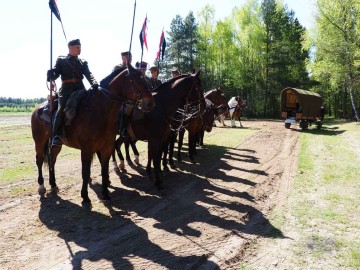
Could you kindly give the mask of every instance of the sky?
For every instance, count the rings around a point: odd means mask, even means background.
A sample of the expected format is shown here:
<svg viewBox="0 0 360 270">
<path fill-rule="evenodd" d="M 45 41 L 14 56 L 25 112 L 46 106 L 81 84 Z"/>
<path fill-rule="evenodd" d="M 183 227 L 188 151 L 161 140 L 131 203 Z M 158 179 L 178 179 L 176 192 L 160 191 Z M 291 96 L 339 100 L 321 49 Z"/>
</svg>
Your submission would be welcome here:
<svg viewBox="0 0 360 270">
<path fill-rule="evenodd" d="M 46 73 L 50 66 L 50 21 L 51 15 L 47 0 L 2 0 L 0 4 L 0 32 L 1 36 L 0 49 L 0 74 L 1 78 L 0 97 L 29 98 L 47 97 Z M 104 0 L 100 1 L 78 0 L 57 0 L 58 6 L 68 41 L 77 38 L 81 39 L 82 51 L 80 57 L 88 61 L 89 67 L 95 78 L 99 81 L 110 73 L 113 67 L 121 62 L 121 52 L 129 50 L 135 0 Z M 148 49 L 144 48 L 143 60 L 150 64 L 154 62 L 158 49 L 161 32 L 170 30 L 171 21 L 179 14 L 183 19 L 192 10 L 196 18 L 199 11 L 207 4 L 215 8 L 215 17 L 217 21 L 229 16 L 234 7 L 240 7 L 246 0 L 180 0 L 137 0 L 134 28 L 132 43 L 133 64 L 141 59 L 141 50 L 139 36 L 146 15 L 148 19 L 147 39 Z M 313 22 L 312 16 L 313 0 L 281 0 L 291 9 L 295 11 L 295 15 L 303 26 L 310 28 Z M 52 60 L 54 65 L 57 57 L 68 53 L 67 43 L 63 34 L 60 22 L 53 15 L 53 53 Z M 57 79 L 57 86 L 61 87 L 61 80 Z M 89 87 L 88 81 L 84 79 L 85 86 Z"/>
</svg>

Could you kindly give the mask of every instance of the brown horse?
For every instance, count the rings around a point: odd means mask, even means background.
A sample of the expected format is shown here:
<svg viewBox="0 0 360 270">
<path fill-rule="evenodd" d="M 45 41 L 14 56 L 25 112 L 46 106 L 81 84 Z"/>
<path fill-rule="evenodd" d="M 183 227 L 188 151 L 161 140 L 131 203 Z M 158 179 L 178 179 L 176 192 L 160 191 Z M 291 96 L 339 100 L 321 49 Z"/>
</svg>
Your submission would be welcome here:
<svg viewBox="0 0 360 270">
<path fill-rule="evenodd" d="M 184 106 L 184 104 L 178 109 L 185 109 L 184 111 L 188 116 L 184 122 L 174 121 L 173 120 L 171 124 L 173 131 L 169 138 L 169 147 L 164 149 L 163 164 L 164 170 L 168 171 L 167 162 L 167 155 L 169 151 L 169 163 L 172 168 L 176 167 L 173 159 L 173 155 L 174 147 L 177 135 L 179 135 L 178 142 L 178 161 L 182 160 L 181 156 L 181 152 L 185 130 L 189 131 L 188 132 L 188 153 L 189 159 L 193 162 L 195 162 L 194 158 L 196 145 L 196 136 L 197 130 L 201 129 L 203 123 L 203 119 L 202 115 L 205 110 L 206 105 L 205 100 L 203 96 L 200 92 L 196 92 L 197 95 L 193 95 L 188 101 L 189 103 Z"/>
<path fill-rule="evenodd" d="M 224 108 L 223 104 L 217 107 L 210 101 L 211 100 L 205 99 L 206 103 L 206 108 L 203 114 L 203 124 L 202 128 L 199 133 L 197 140 L 197 143 L 198 141 L 200 147 L 203 147 L 203 140 L 205 131 L 207 132 L 211 132 L 212 130 L 214 121 L 216 116 L 222 113 L 223 113 Z"/>
<path fill-rule="evenodd" d="M 101 163 L 102 185 L 102 195 L 104 200 L 110 200 L 108 188 L 109 178 L 109 160 L 114 148 L 114 142 L 117 131 L 116 121 L 120 105 L 125 99 L 134 101 L 139 103 L 143 111 L 151 111 L 154 107 L 154 101 L 152 95 L 147 89 L 146 82 L 143 76 L 130 65 L 129 67 L 114 78 L 110 83 L 108 89 L 104 89 L 88 95 L 86 107 L 79 105 L 77 114 L 70 125 L 64 125 L 64 131 L 66 135 L 65 145 L 81 150 L 82 172 L 82 176 L 83 182 L 81 191 L 82 203 L 83 207 L 87 208 L 91 208 L 91 202 L 88 196 L 88 187 L 90 175 L 90 169 L 91 163 L 94 153 L 98 154 Z M 44 120 L 40 117 L 44 104 L 40 104 L 35 110 L 32 115 L 31 121 L 32 133 L 35 142 L 36 158 L 36 162 L 38 169 L 39 194 L 43 196 L 46 191 L 44 184 L 44 179 L 42 173 L 42 165 L 48 151 L 48 142 L 50 138 L 50 123 Z M 57 156 L 61 150 L 61 147 L 51 147 L 51 160 L 48 160 L 50 170 L 49 181 L 53 192 L 57 192 L 57 188 L 54 168 Z"/>
<path fill-rule="evenodd" d="M 135 120 L 137 121 L 130 120 L 131 128 L 137 140 L 141 140 L 148 141 L 148 161 L 146 171 L 148 176 L 152 176 L 151 167 L 151 163 L 153 160 L 153 173 L 155 184 L 157 188 L 162 188 L 162 183 L 159 175 L 160 171 L 161 155 L 170 133 L 170 124 L 171 118 L 175 113 L 181 103 L 188 97 L 194 93 L 198 92 L 201 85 L 200 74 L 200 70 L 195 74 L 181 75 L 172 79 L 157 87 L 153 92 L 155 92 L 154 98 L 156 106 L 154 110 L 148 113 L 145 113 L 143 119 Z M 117 151 L 119 150 L 118 146 L 120 147 L 125 138 L 119 137 L 119 143 L 116 143 Z M 115 161 L 115 154 L 113 154 L 113 161 Z"/>
</svg>

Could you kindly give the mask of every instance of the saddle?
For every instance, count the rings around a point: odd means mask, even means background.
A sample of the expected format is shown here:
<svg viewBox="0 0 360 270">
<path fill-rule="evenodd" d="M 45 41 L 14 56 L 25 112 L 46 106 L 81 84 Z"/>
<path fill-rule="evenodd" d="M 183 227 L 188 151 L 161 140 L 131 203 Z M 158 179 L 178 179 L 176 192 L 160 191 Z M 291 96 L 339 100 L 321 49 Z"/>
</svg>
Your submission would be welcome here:
<svg viewBox="0 0 360 270">
<path fill-rule="evenodd" d="M 129 121 L 126 127 L 127 132 L 130 137 L 134 140 L 136 140 L 137 139 L 132 128 L 131 122 L 135 122 L 144 119 L 144 112 L 142 111 L 136 106 L 132 103 L 129 103 L 122 105 L 125 106 L 124 110 L 120 109 L 118 120 L 119 118 L 119 132 L 120 134 L 121 124 L 121 119 L 123 119 L 123 117 L 127 117 Z M 124 115 L 121 114 L 125 113 L 124 114 Z"/>
<path fill-rule="evenodd" d="M 72 93 L 67 102 L 64 111 L 66 120 L 65 125 L 69 125 L 71 124 L 71 120 L 75 117 L 77 109 L 81 103 L 88 94 L 88 91 L 84 90 L 77 90 Z M 50 121 L 51 117 L 55 118 L 55 114 L 58 109 L 58 100 L 56 95 L 53 101 L 53 107 L 51 112 L 50 107 L 50 100 L 45 101 L 40 107 L 37 112 L 38 116 L 45 121 L 49 123 L 50 123 Z M 84 104 L 85 108 L 87 105 L 85 102 Z"/>
</svg>

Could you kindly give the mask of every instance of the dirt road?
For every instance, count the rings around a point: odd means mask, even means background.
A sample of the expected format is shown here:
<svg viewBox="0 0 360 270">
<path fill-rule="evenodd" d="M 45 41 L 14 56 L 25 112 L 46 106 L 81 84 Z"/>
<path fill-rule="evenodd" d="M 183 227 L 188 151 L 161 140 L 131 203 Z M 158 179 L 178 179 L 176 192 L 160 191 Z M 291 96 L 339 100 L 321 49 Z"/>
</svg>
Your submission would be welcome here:
<svg viewBox="0 0 360 270">
<path fill-rule="evenodd" d="M 246 252 L 252 248 L 258 237 L 283 237 L 282 232 L 268 222 L 267 216 L 272 209 L 283 202 L 292 179 L 297 160 L 299 132 L 285 129 L 281 123 L 276 121 L 248 121 L 245 126 L 260 128 L 235 148 L 226 149 L 225 153 L 215 164 L 201 168 L 201 158 L 207 153 L 206 149 L 200 150 L 198 159 L 201 172 L 197 174 L 183 170 L 173 171 L 165 177 L 165 191 L 161 194 L 155 190 L 152 183 L 142 176 L 145 168 L 131 167 L 125 175 L 111 170 L 112 186 L 110 190 L 113 201 L 112 206 L 105 207 L 97 197 L 101 192 L 101 176 L 94 174 L 90 194 L 94 207 L 91 212 L 81 209 L 80 181 L 61 189 L 58 196 L 49 194 L 45 200 L 40 201 L 37 195 L 3 201 L 0 206 L 0 236 L 2 240 L 0 244 L 0 264 L 2 269 L 238 269 Z M 69 164 L 65 168 L 69 177 L 80 167 Z"/>
</svg>

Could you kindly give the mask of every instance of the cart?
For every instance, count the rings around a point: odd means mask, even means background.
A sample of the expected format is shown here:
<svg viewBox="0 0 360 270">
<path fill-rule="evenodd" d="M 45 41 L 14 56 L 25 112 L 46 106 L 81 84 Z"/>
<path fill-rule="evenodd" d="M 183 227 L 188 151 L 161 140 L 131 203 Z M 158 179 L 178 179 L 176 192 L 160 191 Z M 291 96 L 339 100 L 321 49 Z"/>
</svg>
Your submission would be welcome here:
<svg viewBox="0 0 360 270">
<path fill-rule="evenodd" d="M 281 115 L 285 120 L 285 127 L 289 129 L 292 124 L 296 124 L 299 120 L 299 125 L 302 130 L 306 130 L 311 124 L 316 123 L 317 128 L 321 129 L 324 111 L 323 106 L 323 98 L 317 93 L 305 90 L 287 87 L 281 91 Z"/>
</svg>

